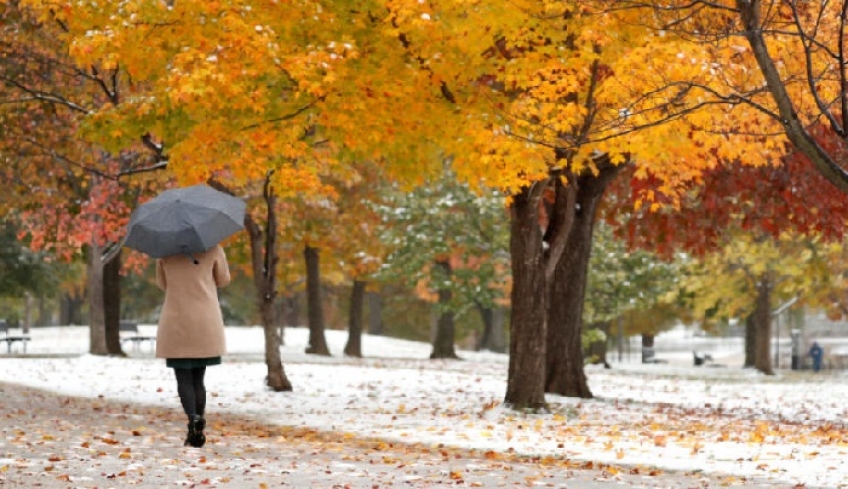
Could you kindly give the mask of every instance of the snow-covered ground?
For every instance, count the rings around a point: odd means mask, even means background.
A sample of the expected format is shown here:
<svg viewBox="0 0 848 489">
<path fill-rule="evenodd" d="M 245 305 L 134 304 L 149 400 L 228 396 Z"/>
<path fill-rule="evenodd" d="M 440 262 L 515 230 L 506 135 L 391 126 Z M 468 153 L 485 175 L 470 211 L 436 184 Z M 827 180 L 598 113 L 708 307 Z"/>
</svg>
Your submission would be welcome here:
<svg viewBox="0 0 848 489">
<path fill-rule="evenodd" d="M 801 484 L 810 487 L 848 487 L 848 433 L 844 425 L 848 388 L 843 371 L 813 372 L 781 370 L 771 378 L 740 367 L 741 341 L 737 339 L 708 340 L 680 332 L 657 338 L 657 356 L 669 363 L 641 365 L 638 350 L 609 353 L 614 368 L 587 367 L 587 374 L 595 399 L 587 400 L 549 396 L 550 414 L 520 414 L 501 405 L 506 388 L 507 356 L 485 352 L 460 352 L 461 361 L 429 360 L 428 344 L 364 335 L 362 360 L 342 356 L 346 332 L 327 331 L 332 358 L 304 354 L 309 332 L 302 328 L 287 329 L 281 355 L 295 392 L 273 393 L 264 386 L 263 333 L 259 327 L 228 327 L 229 353 L 223 365 L 208 369 L 209 418 L 217 412 L 237 413 L 265 423 L 304 426 L 358 436 L 546 456 L 675 470 L 699 470 L 716 476 L 769 478 L 781 485 Z M 179 409 L 172 372 L 143 345 L 126 359 L 88 356 L 88 329 L 81 327 L 33 328 L 26 355 L 8 355 L 0 343 L 0 381 L 48 389 L 61 394 L 112 399 Z M 710 352 L 717 366 L 695 367 L 692 363 L 692 349 Z M 155 334 L 155 326 L 141 325 L 142 334 Z"/>
</svg>

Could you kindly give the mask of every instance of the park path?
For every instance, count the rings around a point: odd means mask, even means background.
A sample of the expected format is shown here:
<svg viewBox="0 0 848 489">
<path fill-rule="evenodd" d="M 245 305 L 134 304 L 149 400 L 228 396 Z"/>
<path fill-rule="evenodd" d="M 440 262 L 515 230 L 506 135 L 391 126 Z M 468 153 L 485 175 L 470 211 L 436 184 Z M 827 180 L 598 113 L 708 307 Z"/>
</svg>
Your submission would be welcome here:
<svg viewBox="0 0 848 489">
<path fill-rule="evenodd" d="M 749 480 L 711 478 L 702 474 L 666 473 L 565 461 L 531 459 L 502 454 L 359 439 L 341 434 L 296 427 L 266 426 L 240 416 L 209 414 L 208 443 L 203 449 L 182 448 L 184 420 L 176 405 L 173 410 L 103 400 L 70 397 L 17 385 L 0 383 L 0 488 L 80 489 L 190 487 L 334 489 L 359 489 L 457 487 L 503 488 L 510 487 L 542 487 L 588 489 L 615 487 L 687 489 L 729 487 L 773 488 L 777 486 Z"/>
</svg>

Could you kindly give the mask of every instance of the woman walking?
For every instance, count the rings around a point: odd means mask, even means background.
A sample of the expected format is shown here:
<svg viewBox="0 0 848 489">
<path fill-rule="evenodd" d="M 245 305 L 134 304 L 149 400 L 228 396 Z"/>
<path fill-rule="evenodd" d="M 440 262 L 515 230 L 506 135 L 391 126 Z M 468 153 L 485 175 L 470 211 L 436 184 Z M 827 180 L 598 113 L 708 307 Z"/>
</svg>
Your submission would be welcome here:
<svg viewBox="0 0 848 489">
<path fill-rule="evenodd" d="M 230 282 L 230 274 L 225 254 L 219 245 L 206 252 L 188 255 L 173 255 L 156 260 L 156 283 L 165 293 L 157 334 L 156 357 L 166 359 L 166 365 L 174 369 L 180 401 L 188 420 L 188 431 L 184 446 L 202 447 L 206 440 L 204 432 L 205 422 L 206 393 L 204 379 L 206 367 L 220 364 L 226 349 L 224 326 L 217 290 Z"/>
</svg>

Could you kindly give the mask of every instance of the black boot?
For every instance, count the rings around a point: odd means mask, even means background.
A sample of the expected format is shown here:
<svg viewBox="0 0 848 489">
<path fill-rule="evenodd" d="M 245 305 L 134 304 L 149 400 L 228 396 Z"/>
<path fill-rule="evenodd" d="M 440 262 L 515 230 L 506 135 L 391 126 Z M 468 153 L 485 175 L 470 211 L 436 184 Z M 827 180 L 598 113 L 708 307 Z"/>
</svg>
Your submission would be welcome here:
<svg viewBox="0 0 848 489">
<path fill-rule="evenodd" d="M 188 428 L 188 433 L 184 445 L 198 448 L 203 447 L 206 441 L 206 438 L 203 432 L 205 425 L 205 419 L 200 415 L 192 415 L 189 417 Z"/>
</svg>

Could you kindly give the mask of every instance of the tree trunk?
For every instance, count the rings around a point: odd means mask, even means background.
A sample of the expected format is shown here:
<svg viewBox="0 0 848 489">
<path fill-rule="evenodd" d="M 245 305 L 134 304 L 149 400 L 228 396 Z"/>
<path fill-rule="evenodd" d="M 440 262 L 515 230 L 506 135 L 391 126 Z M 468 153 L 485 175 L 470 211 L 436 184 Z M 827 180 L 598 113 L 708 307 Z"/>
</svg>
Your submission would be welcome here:
<svg viewBox="0 0 848 489">
<path fill-rule="evenodd" d="M 593 398 L 584 370 L 584 354 L 582 344 L 582 326 L 586 287 L 597 208 L 609 184 L 623 167 L 606 163 L 599 166 L 599 172 L 597 176 L 591 174 L 579 177 L 571 185 L 577 185 L 576 203 L 570 203 L 565 192 L 558 191 L 554 204 L 554 213 L 574 213 L 574 219 L 563 253 L 556 266 L 553 282 L 550 286 L 548 317 L 546 375 L 546 392 L 572 397 Z"/>
<path fill-rule="evenodd" d="M 104 293 L 104 265 L 102 261 L 103 250 L 101 246 L 89 242 L 87 256 L 87 276 L 89 307 L 89 336 L 90 342 L 89 353 L 93 355 L 108 355 L 109 351 L 107 347 L 105 328 Z"/>
<path fill-rule="evenodd" d="M 38 326 L 44 326 L 53 325 L 54 317 L 53 315 L 55 311 L 50 305 L 52 301 L 48 301 L 48 298 L 40 295 L 37 299 L 37 304 L 38 316 L 35 323 Z"/>
<path fill-rule="evenodd" d="M 267 370 L 266 385 L 276 392 L 292 391 L 293 387 L 286 374 L 280 356 L 280 338 L 277 331 L 277 321 L 274 304 L 276 295 L 276 275 L 278 258 L 276 245 L 277 229 L 276 200 L 270 187 L 270 182 L 266 180 L 263 195 L 266 205 L 266 229 L 265 233 L 248 212 L 245 217 L 245 228 L 249 236 L 251 247 L 251 261 L 257 297 L 257 303 L 264 331 L 265 359 Z M 220 190 L 224 190 L 219 186 L 215 186 Z"/>
<path fill-rule="evenodd" d="M 366 282 L 361 280 L 354 280 L 350 302 L 349 315 L 348 338 L 347 343 L 344 349 L 344 354 L 348 356 L 362 358 L 361 340 L 363 328 L 364 307 Z"/>
<path fill-rule="evenodd" d="M 330 356 L 330 352 L 325 337 L 324 331 L 325 329 L 321 296 L 319 250 L 310 246 L 306 246 L 304 252 L 307 274 L 307 302 L 309 329 L 309 341 L 305 353 Z"/>
<path fill-rule="evenodd" d="M 107 350 L 110 355 L 121 356 L 126 356 L 122 349 L 120 338 L 120 330 L 119 326 L 121 311 L 121 289 L 120 285 L 121 279 L 120 272 L 122 265 L 121 254 L 120 252 L 104 265 L 103 275 L 104 285 L 104 304 L 105 338 Z"/>
<path fill-rule="evenodd" d="M 507 351 L 506 331 L 505 319 L 506 321 L 506 308 L 497 305 L 492 308 L 492 318 L 491 333 L 487 339 L 481 343 L 481 349 L 485 349 L 493 352 L 504 353 Z"/>
<path fill-rule="evenodd" d="M 754 321 L 756 334 L 755 339 L 755 352 L 754 365 L 757 370 L 767 375 L 774 375 L 770 348 L 771 344 L 771 282 L 767 274 L 763 274 L 757 286 L 757 292 L 756 305 L 754 313 Z"/>
<path fill-rule="evenodd" d="M 384 330 L 383 326 L 382 317 L 383 300 L 382 295 L 378 292 L 367 292 L 368 300 L 368 333 L 374 335 L 382 335 Z"/>
<path fill-rule="evenodd" d="M 445 287 L 438 290 L 440 312 L 437 323 L 436 333 L 432 344 L 431 359 L 454 359 L 458 358 L 455 349 L 455 333 L 454 314 L 451 302 L 452 300 L 452 289 Z M 449 262 L 445 260 L 440 260 L 435 263 L 443 272 L 448 280 L 451 276 L 452 270 Z"/>
<path fill-rule="evenodd" d="M 647 333 L 643 333 L 641 337 L 642 363 L 653 363 L 655 359 L 655 354 L 654 345 L 655 335 Z"/>
<path fill-rule="evenodd" d="M 479 341 L 475 347 L 476 351 L 485 350 L 501 353 L 506 352 L 505 321 L 505 312 L 504 308 L 497 305 L 490 307 L 485 307 L 478 303 L 476 305 L 480 314 L 483 325 L 483 333 Z"/>
<path fill-rule="evenodd" d="M 510 324 L 509 364 L 505 404 L 515 409 L 545 409 L 546 405 L 544 394 L 546 338 L 546 317 L 548 297 L 543 241 L 539 211 L 543 189 L 539 188 L 543 184 L 539 183 L 525 188 L 515 196 L 510 208 L 511 214 L 510 247 L 513 281 L 511 296 L 512 306 Z"/>
<path fill-rule="evenodd" d="M 755 365 L 756 338 L 757 334 L 754 319 L 754 315 L 751 314 L 745 317 L 745 336 L 744 338 L 745 342 L 744 347 L 745 351 L 744 368 L 753 368 Z"/>
<path fill-rule="evenodd" d="M 65 325 L 82 325 L 84 322 L 82 315 L 82 305 L 84 301 L 84 292 L 75 286 L 73 292 L 64 292 L 61 297 L 60 312 L 60 324 Z"/>
<path fill-rule="evenodd" d="M 30 291 L 24 291 L 24 309 L 23 320 L 21 325 L 22 333 L 25 334 L 29 334 L 32 323 L 32 313 L 34 300 Z"/>
<path fill-rule="evenodd" d="M 475 351 L 479 351 L 484 348 L 484 344 L 491 342 L 491 337 L 494 333 L 494 309 L 489 307 L 484 307 L 481 303 L 477 302 L 475 304 L 480 315 L 483 326 L 483 332 L 479 339 L 473 347 Z"/>
</svg>

